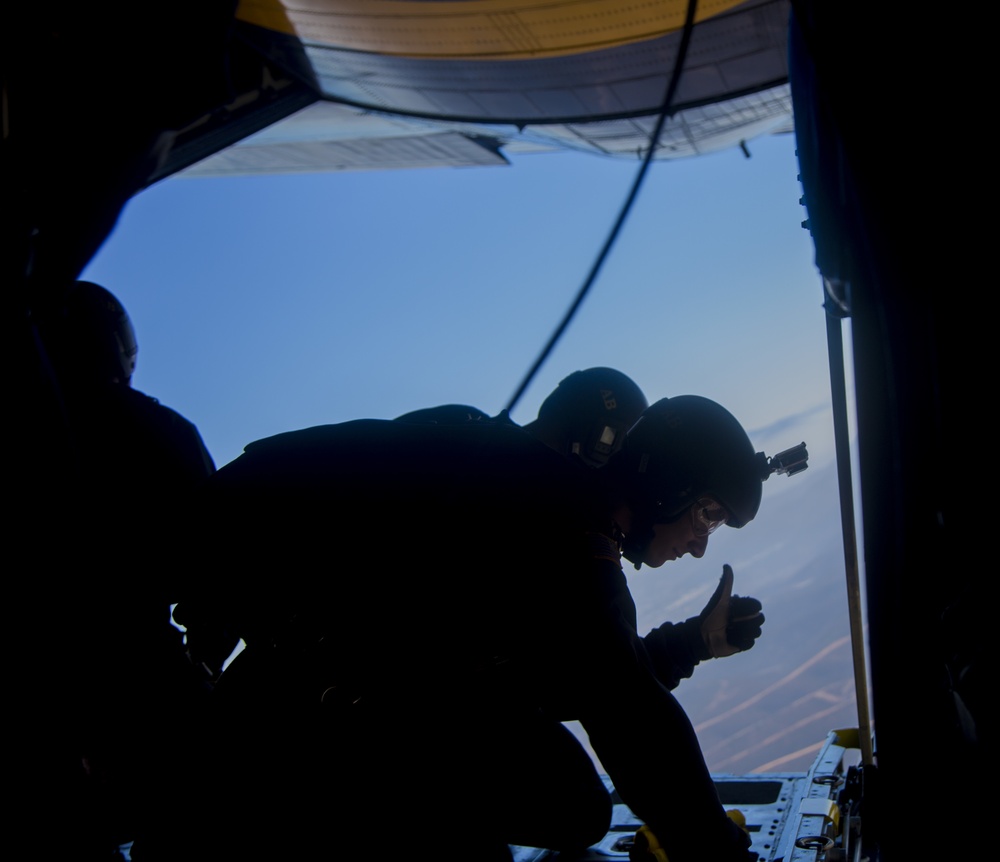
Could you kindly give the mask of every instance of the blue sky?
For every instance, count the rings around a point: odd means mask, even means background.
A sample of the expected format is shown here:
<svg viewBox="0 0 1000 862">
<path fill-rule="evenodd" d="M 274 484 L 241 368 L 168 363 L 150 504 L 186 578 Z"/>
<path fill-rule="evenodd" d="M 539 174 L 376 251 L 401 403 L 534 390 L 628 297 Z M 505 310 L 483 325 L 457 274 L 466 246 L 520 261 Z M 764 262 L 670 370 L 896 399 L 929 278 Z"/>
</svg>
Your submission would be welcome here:
<svg viewBox="0 0 1000 862">
<path fill-rule="evenodd" d="M 196 422 L 218 466 L 231 461 L 252 440 L 297 428 L 364 417 L 391 418 L 416 408 L 461 401 L 495 414 L 507 404 L 583 283 L 634 180 L 640 162 L 567 153 L 515 156 L 511 166 L 238 178 L 169 178 L 130 201 L 114 232 L 83 274 L 119 295 L 138 330 L 139 353 L 134 385 Z M 684 559 L 655 572 L 630 573 L 642 628 L 697 613 L 711 594 L 725 561 L 734 566 L 737 592 L 763 599 L 771 644 L 719 663 L 684 684 L 683 698 L 719 769 L 805 768 L 828 729 L 851 723 L 849 649 L 826 652 L 848 632 L 833 462 L 833 439 L 823 297 L 801 201 L 792 135 L 750 140 L 748 159 L 739 149 L 653 165 L 621 235 L 576 319 L 513 412 L 514 420 L 527 423 L 559 380 L 577 368 L 610 365 L 632 376 L 651 400 L 690 392 L 713 398 L 732 411 L 767 455 L 806 440 L 811 468 L 798 477 L 774 477 L 765 484 L 761 513 L 747 529 L 718 531 L 703 561 Z M 774 742 L 773 719 L 793 704 L 820 704 L 794 720 L 804 735 Z M 730 685 L 734 675 L 776 698 L 751 722 L 758 701 Z M 723 691 L 732 691 L 733 726 L 715 727 Z M 726 744 L 756 728 L 755 737 L 734 753 Z M 832 628 L 816 624 L 815 607 L 826 607 Z"/>
<path fill-rule="evenodd" d="M 362 417 L 390 417 L 423 406 L 460 400 L 494 413 L 507 403 L 581 286 L 631 186 L 639 163 L 570 153 L 520 156 L 508 167 L 343 173 L 273 177 L 167 179 L 130 201 L 116 229 L 84 274 L 120 296 L 137 328 L 140 349 L 134 385 L 196 421 L 218 465 L 233 459 L 253 439 L 297 427 Z M 829 402 L 822 295 L 806 229 L 791 135 L 751 141 L 749 160 L 738 150 L 653 165 L 624 230 L 575 321 L 513 413 L 526 422 L 562 377 L 580 367 L 609 364 L 633 376 L 651 398 L 693 392 L 720 400 L 750 429 L 767 427 Z"/>
</svg>

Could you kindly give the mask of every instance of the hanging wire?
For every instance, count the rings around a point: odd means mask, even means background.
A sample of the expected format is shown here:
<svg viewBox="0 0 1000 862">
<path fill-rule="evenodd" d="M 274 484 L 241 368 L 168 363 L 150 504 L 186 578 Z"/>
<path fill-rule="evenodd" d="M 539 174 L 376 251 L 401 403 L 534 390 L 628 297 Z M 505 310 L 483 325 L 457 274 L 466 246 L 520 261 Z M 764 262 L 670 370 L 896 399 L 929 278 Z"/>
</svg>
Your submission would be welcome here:
<svg viewBox="0 0 1000 862">
<path fill-rule="evenodd" d="M 681 41 L 671 76 L 655 127 L 651 135 L 648 149 L 629 193 L 611 231 L 575 299 L 506 407 L 508 414 L 512 411 L 562 336 L 596 280 L 597 276 L 612 248 L 641 187 L 651 162 L 664 125 L 669 113 L 681 77 L 694 23 L 698 0 L 689 0 Z"/>
</svg>

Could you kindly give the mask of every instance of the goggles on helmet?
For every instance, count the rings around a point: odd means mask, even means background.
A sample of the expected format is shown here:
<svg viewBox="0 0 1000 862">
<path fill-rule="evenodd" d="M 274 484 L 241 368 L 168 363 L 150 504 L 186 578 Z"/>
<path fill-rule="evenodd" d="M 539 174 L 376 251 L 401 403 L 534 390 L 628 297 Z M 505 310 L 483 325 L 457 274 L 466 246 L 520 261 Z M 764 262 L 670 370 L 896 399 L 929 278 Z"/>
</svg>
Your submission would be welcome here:
<svg viewBox="0 0 1000 862">
<path fill-rule="evenodd" d="M 725 508 L 711 497 L 701 497 L 690 508 L 695 535 L 699 537 L 707 536 L 721 526 L 727 523 L 729 515 Z"/>
</svg>

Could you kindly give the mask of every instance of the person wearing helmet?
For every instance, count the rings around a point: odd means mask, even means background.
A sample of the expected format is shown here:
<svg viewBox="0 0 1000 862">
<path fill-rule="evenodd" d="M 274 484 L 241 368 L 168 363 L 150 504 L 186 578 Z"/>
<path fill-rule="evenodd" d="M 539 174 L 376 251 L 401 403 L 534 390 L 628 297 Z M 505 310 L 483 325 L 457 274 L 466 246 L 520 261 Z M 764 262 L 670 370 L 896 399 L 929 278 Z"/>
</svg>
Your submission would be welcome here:
<svg viewBox="0 0 1000 862">
<path fill-rule="evenodd" d="M 521 427 L 530 434 L 556 451 L 592 467 L 602 467 L 624 442 L 627 431 L 649 405 L 646 396 L 632 379 L 618 370 L 607 367 L 593 367 L 570 373 L 543 402 L 536 419 Z M 450 404 L 416 410 L 397 417 L 397 421 L 443 424 L 460 424 L 489 421 L 514 424 L 505 410 L 494 418 L 477 408 L 461 404 Z"/>
<path fill-rule="evenodd" d="M 116 858 L 119 846 L 136 838 L 144 827 L 146 798 L 182 792 L 174 777 L 185 748 L 196 741 L 187 735 L 193 712 L 202 707 L 213 675 L 191 659 L 181 631 L 170 620 L 181 560 L 173 569 L 164 562 L 165 551 L 183 539 L 186 508 L 216 468 L 195 424 L 132 386 L 138 348 L 134 327 L 122 303 L 108 289 L 89 281 L 75 281 L 65 289 L 61 302 L 38 323 L 58 385 L 75 455 L 75 472 L 69 484 L 73 513 L 65 537 L 67 568 L 86 575 L 63 579 L 58 596 L 45 596 L 51 626 L 45 630 L 61 674 L 56 708 L 62 716 L 66 704 L 72 704 L 70 734 L 58 738 L 65 747 L 65 768 L 51 784 L 66 791 L 71 815 L 86 821 L 65 833 L 91 846 L 73 850 L 83 858 Z M 220 652 L 237 641 L 205 626 L 199 633 Z"/>
<path fill-rule="evenodd" d="M 524 430 L 556 451 L 593 468 L 601 468 L 626 443 L 627 435 L 649 406 L 645 394 L 630 377 L 611 367 L 592 367 L 569 374 L 543 402 L 535 420 L 522 426 Z M 734 578 L 731 568 L 726 566 L 717 588 L 700 614 L 679 623 L 665 622 L 643 637 L 661 682 L 672 690 L 692 675 L 696 666 L 705 660 L 733 655 L 751 648 L 761 634 L 765 619 L 759 599 L 731 594 Z M 735 420 L 709 400 L 689 396 L 669 400 L 673 412 L 706 413 L 700 423 L 689 417 L 686 432 L 671 428 L 676 448 L 693 460 L 720 449 L 729 452 L 729 442 L 740 452 L 748 442 Z M 662 523 L 657 547 L 661 556 L 648 564 L 655 566 L 688 554 L 700 559 L 706 550 L 709 534 L 727 521 L 725 512 L 706 490 L 701 505 L 690 509 L 691 517 L 671 518 L 672 526 Z M 635 473 L 640 483 L 649 480 L 649 471 L 660 467 L 666 476 L 672 475 L 672 465 L 667 461 L 656 462 L 640 474 L 634 461 L 647 455 L 642 447 L 659 441 L 642 442 L 663 432 L 656 426 L 671 423 L 663 401 L 645 417 L 645 424 L 631 435 L 630 455 L 616 462 L 617 472 Z M 505 411 L 493 420 L 483 411 L 467 405 L 455 404 L 414 411 L 397 417 L 397 421 L 455 424 L 492 421 L 512 423 Z M 719 487 L 724 477 L 731 489 L 741 481 L 723 464 L 701 464 L 691 467 L 709 476 L 706 487 Z M 732 441 L 698 436 L 713 433 L 717 426 L 732 434 Z M 637 498 L 636 510 L 643 513 L 646 509 Z M 735 490 L 722 496 L 736 500 Z M 633 478 L 625 475 L 622 482 L 629 484 Z"/>
<path fill-rule="evenodd" d="M 212 535 L 197 584 L 247 642 L 212 692 L 218 711 L 217 758 L 189 783 L 216 815 L 212 831 L 176 832 L 160 856 L 198 860 L 262 855 L 371 855 L 373 839 L 387 855 L 411 856 L 446 811 L 448 840 L 434 851 L 443 859 L 511 860 L 510 844 L 543 847 L 570 854 L 602 840 L 610 827 L 611 799 L 589 756 L 561 722 L 579 719 L 620 797 L 659 838 L 671 862 L 750 862 L 750 838 L 725 815 L 689 719 L 657 673 L 656 646 L 641 638 L 621 559 L 650 567 L 705 545 L 707 533 L 722 523 L 741 528 L 756 516 L 766 463 L 728 412 L 706 400 L 683 396 L 650 405 L 604 468 L 585 470 L 512 423 L 473 422 L 456 425 L 366 419 L 293 431 L 248 444 L 242 455 L 212 475 L 205 500 Z M 707 615 L 695 632 L 705 649 L 731 646 L 729 614 Z M 218 791 L 229 782 L 243 790 L 237 799 Z M 541 785 L 538 794 L 525 794 L 523 784 Z"/>
<path fill-rule="evenodd" d="M 622 450 L 607 469 L 627 510 L 622 555 L 638 569 L 644 564 L 654 568 L 688 554 L 698 559 L 704 555 L 711 534 L 721 526 L 742 527 L 756 516 L 761 501 L 762 483 L 773 470 L 764 454 L 755 450 L 741 424 L 722 405 L 701 396 L 683 395 L 659 400 L 649 407 L 630 430 Z M 759 599 L 732 593 L 734 573 L 727 563 L 717 587 L 701 613 L 680 623 L 665 622 L 642 638 L 660 681 L 672 690 L 704 659 L 726 657 L 750 649 L 760 635 L 765 619 Z"/>
<path fill-rule="evenodd" d="M 84 470 L 104 487 L 112 477 L 134 482 L 148 478 L 149 495 L 139 485 L 136 490 L 155 501 L 164 489 L 182 489 L 203 480 L 214 471 L 214 463 L 196 427 L 183 416 L 132 386 L 138 350 L 134 328 L 124 306 L 109 290 L 93 282 L 76 281 L 67 290 L 62 304 L 40 327 L 62 392 L 71 429 L 77 439 Z"/>
<path fill-rule="evenodd" d="M 611 456 L 621 448 L 627 432 L 648 406 L 646 396 L 632 379 L 616 369 L 605 367 L 594 367 L 573 372 L 561 381 L 557 387 L 543 402 L 535 420 L 523 426 L 528 432 L 557 451 L 578 458 L 590 467 L 603 467 Z"/>
<path fill-rule="evenodd" d="M 724 407 L 709 399 L 691 394 L 662 399 L 647 409 L 629 433 L 620 457 L 615 460 L 613 468 L 628 496 L 628 502 L 640 525 L 629 541 L 626 557 L 639 566 L 657 532 L 653 526 L 676 523 L 699 500 L 708 500 L 716 504 L 700 514 L 710 517 L 711 528 L 723 523 L 739 528 L 754 518 L 761 502 L 761 481 L 769 474 L 769 465 L 763 453 L 757 453 L 739 422 Z"/>
<path fill-rule="evenodd" d="M 60 369 L 63 385 L 86 387 L 105 382 L 130 386 L 135 369 L 138 347 L 135 332 L 130 318 L 121 302 L 107 289 L 93 282 L 77 281 L 72 284 L 66 296 L 58 325 L 61 329 L 60 336 L 52 345 L 54 357 Z"/>
</svg>

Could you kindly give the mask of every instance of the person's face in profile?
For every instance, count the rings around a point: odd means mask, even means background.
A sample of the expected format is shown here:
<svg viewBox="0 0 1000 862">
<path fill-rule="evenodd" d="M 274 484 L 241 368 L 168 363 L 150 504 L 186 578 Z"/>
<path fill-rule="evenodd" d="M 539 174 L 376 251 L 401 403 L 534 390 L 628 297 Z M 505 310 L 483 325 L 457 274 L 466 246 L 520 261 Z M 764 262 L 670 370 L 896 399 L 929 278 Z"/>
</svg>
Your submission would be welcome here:
<svg viewBox="0 0 1000 862">
<path fill-rule="evenodd" d="M 726 510 L 712 498 L 706 497 L 698 500 L 679 518 L 671 522 L 655 524 L 653 528 L 654 535 L 644 554 L 643 563 L 654 568 L 662 565 L 668 561 L 678 559 L 688 553 L 697 559 L 703 556 L 707 547 L 709 535 L 718 527 L 726 523 L 727 515 Z"/>
</svg>

